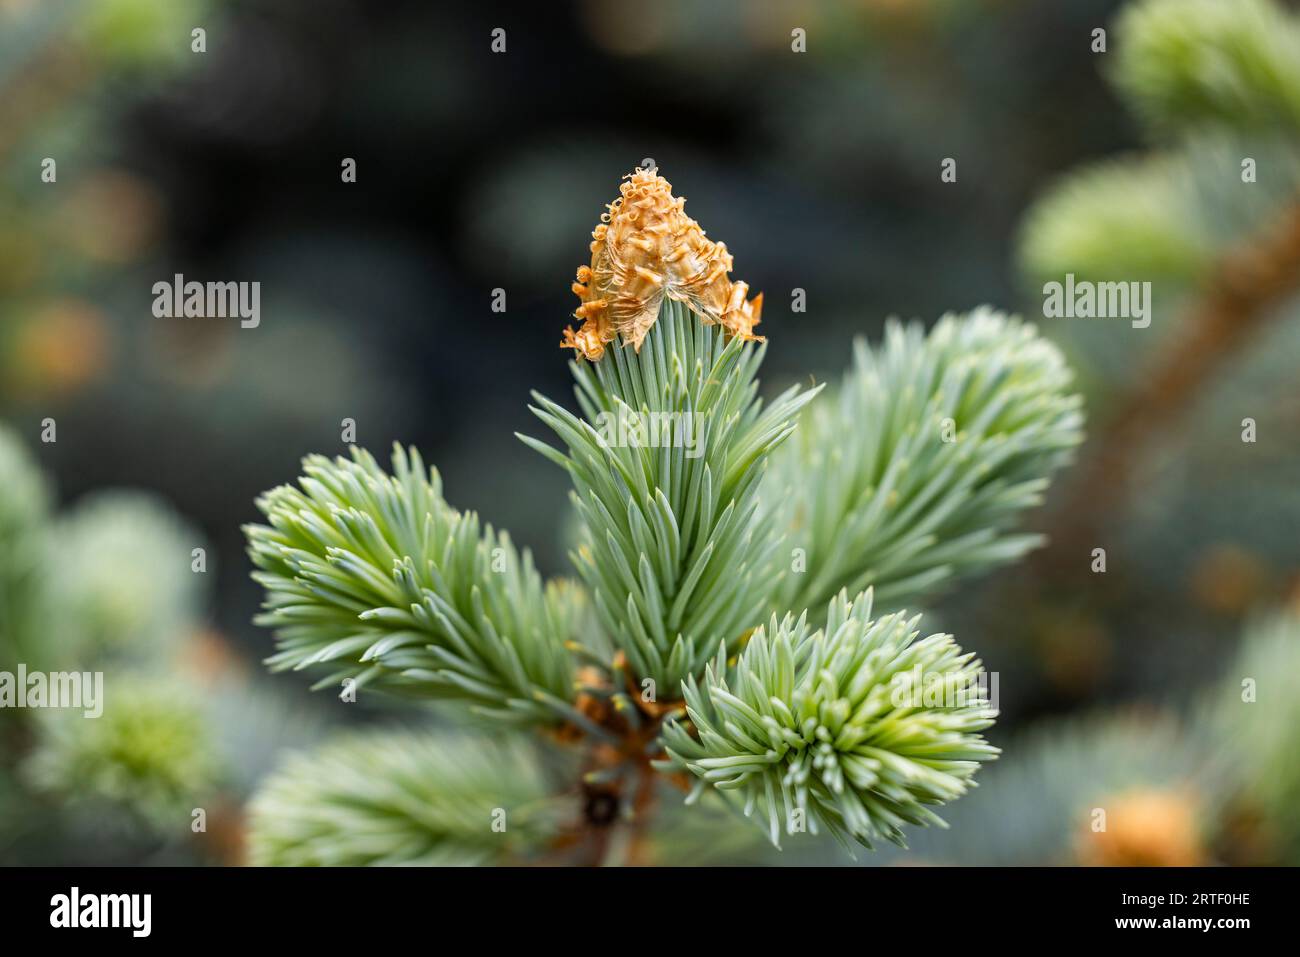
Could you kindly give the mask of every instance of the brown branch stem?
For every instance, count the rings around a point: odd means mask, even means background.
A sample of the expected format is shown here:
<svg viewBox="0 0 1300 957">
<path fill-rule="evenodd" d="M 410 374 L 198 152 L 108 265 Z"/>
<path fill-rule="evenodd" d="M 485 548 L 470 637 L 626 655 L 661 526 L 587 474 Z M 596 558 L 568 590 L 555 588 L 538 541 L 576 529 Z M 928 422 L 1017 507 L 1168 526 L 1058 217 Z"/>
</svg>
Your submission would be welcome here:
<svg viewBox="0 0 1300 957">
<path fill-rule="evenodd" d="M 590 721 L 609 734 L 607 738 L 595 739 L 576 726 L 566 726 L 555 735 L 560 743 L 581 745 L 586 748 L 579 791 L 583 803 L 581 816 L 553 845 L 554 852 L 581 866 L 599 866 L 617 860 L 632 867 L 645 863 L 649 854 L 649 835 L 660 773 L 652 765 L 654 747 L 664 721 L 683 707 L 679 700 L 661 703 L 643 700 L 621 654 L 613 661 L 612 674 L 623 676 L 624 687 L 616 694 L 607 676 L 594 669 L 585 669 L 580 678 L 587 690 L 578 696 L 576 705 Z"/>
</svg>

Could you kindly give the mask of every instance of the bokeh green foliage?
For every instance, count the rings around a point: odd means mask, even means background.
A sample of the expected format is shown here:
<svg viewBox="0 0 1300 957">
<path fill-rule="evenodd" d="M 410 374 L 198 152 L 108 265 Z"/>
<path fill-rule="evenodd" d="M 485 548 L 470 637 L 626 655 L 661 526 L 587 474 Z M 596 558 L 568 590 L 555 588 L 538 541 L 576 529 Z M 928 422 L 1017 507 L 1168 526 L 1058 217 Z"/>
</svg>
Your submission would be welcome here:
<svg viewBox="0 0 1300 957">
<path fill-rule="evenodd" d="M 102 673 L 102 698 L 94 704 L 100 715 L 85 716 L 89 708 L 5 709 L 0 715 L 0 735 L 6 742 L 0 776 L 22 815 L 0 820 L 0 850 L 26 835 L 79 827 L 106 816 L 117 816 L 124 842 L 190 834 L 190 809 L 210 802 L 219 776 L 199 686 L 177 675 L 177 653 L 199 623 L 201 592 L 191 567 L 191 547 L 202 547 L 202 538 L 160 500 L 142 493 L 103 492 L 56 513 L 44 474 L 15 433 L 0 425 L 0 470 L 6 492 L 0 499 L 0 591 L 4 597 L 0 649 L 0 669 L 14 675 L 22 664 L 28 674 L 76 671 L 95 688 L 94 674 Z M 99 833 L 110 842 L 114 828 L 106 827 Z"/>
<path fill-rule="evenodd" d="M 1202 124 L 1224 125 L 1241 130 L 1300 129 L 1300 17 L 1274 0 L 1148 0 L 1124 7 L 1115 25 L 1119 40 L 1110 79 L 1152 137 L 1171 137 Z"/>
<path fill-rule="evenodd" d="M 1205 279 L 1221 253 L 1265 227 L 1300 191 L 1300 168 L 1295 144 L 1300 136 L 1300 15 L 1268 0 L 1223 3 L 1216 0 L 1142 0 L 1125 7 L 1115 23 L 1109 80 L 1155 146 L 1149 152 L 1104 160 L 1066 175 L 1043 195 L 1025 217 L 1018 251 L 1023 274 L 1032 283 L 1061 279 L 1067 272 L 1088 280 L 1151 280 L 1167 299 Z M 1256 180 L 1244 182 L 1243 160 L 1255 161 Z"/>
<path fill-rule="evenodd" d="M 191 54 L 191 31 L 196 28 L 211 29 L 213 25 L 208 18 L 210 7 L 208 0 L 170 0 L 160 3 L 155 0 L 93 0 L 87 3 L 80 3 L 72 15 L 75 19 L 75 31 L 90 55 L 106 59 L 114 68 L 157 71 L 177 64 Z"/>
<path fill-rule="evenodd" d="M 21 771 L 34 790 L 59 797 L 91 813 L 102 813 L 106 806 L 133 814 L 142 827 L 176 831 L 184 830 L 196 803 L 204 803 L 216 777 L 210 734 L 191 687 L 158 674 L 114 674 L 107 685 L 102 716 L 88 717 L 76 709 L 46 709 L 37 714 L 36 747 Z"/>
</svg>

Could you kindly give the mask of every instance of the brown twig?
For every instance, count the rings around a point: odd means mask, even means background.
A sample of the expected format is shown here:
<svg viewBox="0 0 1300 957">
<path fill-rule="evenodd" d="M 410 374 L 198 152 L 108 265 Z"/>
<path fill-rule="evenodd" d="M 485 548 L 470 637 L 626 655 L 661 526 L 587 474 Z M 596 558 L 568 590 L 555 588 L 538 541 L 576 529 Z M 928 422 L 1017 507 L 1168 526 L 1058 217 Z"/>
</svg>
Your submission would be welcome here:
<svg viewBox="0 0 1300 957">
<path fill-rule="evenodd" d="M 638 768 L 637 788 L 632 803 L 629 839 L 624 863 L 628 866 L 645 866 L 649 861 L 650 842 L 649 837 L 649 824 L 652 819 L 656 793 L 657 773 L 647 762 Z"/>
<path fill-rule="evenodd" d="M 551 848 L 570 862 L 585 866 L 598 866 L 621 854 L 622 863 L 639 866 L 648 858 L 649 832 L 660 773 L 652 766 L 653 750 L 665 719 L 681 710 L 683 702 L 644 701 L 621 652 L 612 663 L 612 672 L 625 677 L 623 693 L 614 695 L 614 688 L 599 669 L 587 668 L 579 676 L 585 689 L 574 703 L 587 719 L 607 733 L 611 740 L 590 738 L 581 728 L 571 725 L 558 730 L 554 736 L 561 744 L 585 746 L 581 788 L 582 814 Z"/>
</svg>

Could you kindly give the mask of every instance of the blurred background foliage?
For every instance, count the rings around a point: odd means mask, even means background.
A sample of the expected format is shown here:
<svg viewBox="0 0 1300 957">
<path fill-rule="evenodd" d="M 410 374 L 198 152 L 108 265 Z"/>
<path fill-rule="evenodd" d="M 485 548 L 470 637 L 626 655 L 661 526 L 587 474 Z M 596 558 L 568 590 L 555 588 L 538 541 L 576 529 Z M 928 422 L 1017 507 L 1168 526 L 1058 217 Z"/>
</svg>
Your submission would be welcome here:
<svg viewBox="0 0 1300 957">
<path fill-rule="evenodd" d="M 451 500 L 510 530 L 548 573 L 564 572 L 565 477 L 512 438 L 529 427 L 527 391 L 568 394 L 558 335 L 574 305 L 567 286 L 620 175 L 651 157 L 765 300 L 766 387 L 839 377 L 853 335 L 877 338 L 888 315 L 926 320 L 986 302 L 1021 311 L 1067 352 L 1088 402 L 1090 436 L 1076 469 L 1029 524 L 1054 542 L 1018 565 L 957 589 L 936 615 L 1000 675 L 1002 759 L 949 815 L 953 827 L 870 863 L 1300 863 L 1298 544 L 1300 261 L 1293 246 L 1300 172 L 1300 29 L 1294 4 L 1256 0 L 1034 3 L 1029 0 L 761 0 L 440 5 L 352 0 L 0 0 L 0 420 L 0 669 L 104 668 L 112 720 L 53 712 L 0 713 L 0 862 L 243 861 L 244 801 L 288 748 L 314 741 L 332 724 L 389 724 L 384 705 L 308 696 L 304 681 L 261 674 L 270 636 L 250 625 L 257 603 L 240 532 L 257 494 L 295 474 L 302 454 L 341 451 L 342 419 L 354 419 L 360 444 L 412 443 L 440 468 Z M 809 841 L 774 859 L 748 832 L 670 807 L 650 856 L 659 863 L 840 861 L 839 852 Z M 1153 281 L 1153 325 L 1042 318 L 1042 283 L 1070 272 L 1082 278 Z M 261 281 L 263 323 L 153 318 L 151 286 L 180 272 L 190 279 Z M 366 779 L 323 770 L 349 749 L 398 765 L 410 754 L 353 737 L 284 773 L 364 817 Z M 491 860 L 458 819 L 433 809 L 412 819 L 410 860 Z M 411 739 L 431 753 L 454 754 L 468 794 L 494 777 L 465 742 Z M 537 785 L 540 773 L 515 756 L 520 794 Z M 1107 573 L 1089 572 L 1092 548 L 1108 549 Z M 413 772 L 402 779 L 416 802 L 429 784 Z M 958 159 L 957 183 L 939 181 L 944 157 Z M 343 157 L 356 158 L 357 183 L 339 181 Z M 507 30 L 507 53 L 490 52 L 492 28 Z M 793 28 L 807 30 L 807 53 L 791 53 Z M 1096 807 L 1110 815 L 1104 834 L 1088 827 Z M 1257 182 L 1240 180 L 1245 156 L 1257 161 Z M 490 311 L 493 289 L 506 290 L 507 312 Z M 193 28 L 206 30 L 206 53 L 191 52 Z M 57 182 L 41 181 L 44 158 L 57 160 Z M 193 833 L 193 809 L 207 810 L 207 832 Z M 1255 444 L 1240 439 L 1245 417 L 1258 424 Z M 1256 703 L 1241 701 L 1245 678 L 1258 682 Z M 57 442 L 41 442 L 44 419 L 57 422 Z M 192 572 L 192 549 L 205 548 L 206 571 Z"/>
</svg>

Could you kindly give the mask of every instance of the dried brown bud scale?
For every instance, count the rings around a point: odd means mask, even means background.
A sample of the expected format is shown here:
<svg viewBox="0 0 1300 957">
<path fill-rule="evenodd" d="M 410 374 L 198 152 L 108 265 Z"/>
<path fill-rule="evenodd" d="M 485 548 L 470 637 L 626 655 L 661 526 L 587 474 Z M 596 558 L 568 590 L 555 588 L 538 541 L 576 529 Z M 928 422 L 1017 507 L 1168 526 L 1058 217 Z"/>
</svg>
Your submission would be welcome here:
<svg viewBox="0 0 1300 957">
<path fill-rule="evenodd" d="M 593 233 L 591 264 L 579 267 L 572 289 L 582 302 L 573 315 L 583 323 L 577 330 L 566 328 L 562 344 L 594 362 L 604 354 L 605 346 L 617 337 L 638 349 L 657 318 L 664 297 L 684 303 L 706 323 L 722 325 L 730 335 L 747 340 L 760 339 L 752 331 L 760 321 L 762 294 L 747 302 L 748 284 L 729 279 L 733 259 L 724 244 L 709 240 L 697 222 L 684 212 L 685 199 L 672 196 L 670 183 L 652 171 L 639 169 L 625 177 L 620 197 L 610 204 Z"/>
</svg>

